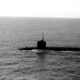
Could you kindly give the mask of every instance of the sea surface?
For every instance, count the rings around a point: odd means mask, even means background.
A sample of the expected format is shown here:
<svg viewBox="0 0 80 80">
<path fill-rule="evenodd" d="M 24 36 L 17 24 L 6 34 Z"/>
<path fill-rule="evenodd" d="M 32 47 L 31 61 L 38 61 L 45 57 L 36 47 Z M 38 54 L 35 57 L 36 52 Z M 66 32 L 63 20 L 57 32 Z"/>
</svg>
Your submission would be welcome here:
<svg viewBox="0 0 80 80">
<path fill-rule="evenodd" d="M 30 51 L 20 51 L 15 48 L 9 47 L 11 48 L 7 47 L 9 48 L 5 48 L 1 49 L 0 56 L 0 80 L 80 80 L 80 52 L 66 51 L 58 51 L 60 52 L 56 51 L 57 52 L 53 51 L 46 51 L 48 50 L 40 52 Z M 42 53 L 40 54 L 47 53 L 44 55 L 39 56 L 38 53 Z"/>
<path fill-rule="evenodd" d="M 41 39 L 42 32 L 44 32 L 44 37 L 47 42 L 47 45 L 54 46 L 71 46 L 80 47 L 80 19 L 65 19 L 41 18 L 0 18 L 0 80 L 80 80 L 80 52 L 70 51 L 47 51 L 49 50 L 39 52 L 26 50 L 27 51 L 22 51 L 18 50 L 18 48 L 28 46 L 36 46 L 36 42 Z M 43 55 L 38 55 L 38 53 L 41 54 L 45 54 Z"/>
</svg>

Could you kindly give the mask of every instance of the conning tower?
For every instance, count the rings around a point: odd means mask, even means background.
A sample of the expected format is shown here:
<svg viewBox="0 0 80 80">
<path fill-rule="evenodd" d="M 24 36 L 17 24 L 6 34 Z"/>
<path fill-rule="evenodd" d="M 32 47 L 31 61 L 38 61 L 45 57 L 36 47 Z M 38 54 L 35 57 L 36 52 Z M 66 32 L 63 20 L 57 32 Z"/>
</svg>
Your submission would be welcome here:
<svg viewBox="0 0 80 80">
<path fill-rule="evenodd" d="M 37 47 L 38 49 L 42 49 L 46 48 L 46 41 L 44 39 L 44 34 L 42 34 L 42 39 L 37 42 Z"/>
</svg>

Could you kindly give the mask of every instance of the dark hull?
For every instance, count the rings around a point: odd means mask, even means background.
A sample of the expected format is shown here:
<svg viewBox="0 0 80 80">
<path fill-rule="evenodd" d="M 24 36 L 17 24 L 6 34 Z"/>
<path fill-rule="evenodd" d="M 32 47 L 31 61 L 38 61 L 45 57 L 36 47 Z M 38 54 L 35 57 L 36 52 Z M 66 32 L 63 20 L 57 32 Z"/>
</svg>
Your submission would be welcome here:
<svg viewBox="0 0 80 80">
<path fill-rule="evenodd" d="M 47 50 L 60 51 L 80 51 L 80 48 L 78 47 L 47 47 L 43 48 L 33 47 L 26 47 L 22 48 L 19 48 L 19 50 L 29 50 L 38 49 L 43 50 Z"/>
</svg>

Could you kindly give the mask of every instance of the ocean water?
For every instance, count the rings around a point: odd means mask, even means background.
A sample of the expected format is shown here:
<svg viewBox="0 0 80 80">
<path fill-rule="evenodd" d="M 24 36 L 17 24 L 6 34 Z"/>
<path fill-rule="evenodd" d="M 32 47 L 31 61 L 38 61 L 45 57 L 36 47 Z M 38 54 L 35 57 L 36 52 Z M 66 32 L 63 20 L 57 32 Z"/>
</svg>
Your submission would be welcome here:
<svg viewBox="0 0 80 80">
<path fill-rule="evenodd" d="M 19 51 L 18 48 L 27 46 L 36 46 L 36 41 L 40 40 L 41 38 L 41 34 L 43 31 L 45 35 L 45 39 L 50 46 L 75 46 L 80 47 L 80 19 L 55 19 L 39 18 L 0 18 L 0 80 L 80 80 L 80 52 L 66 51 L 48 51 L 48 50 L 40 52 L 28 51 Z M 46 55 L 40 56 L 39 57 L 38 53 L 42 53 L 40 54 L 46 53 Z M 51 39 L 51 43 L 50 41 Z"/>
<path fill-rule="evenodd" d="M 58 51 L 60 52 L 56 51 L 57 52 L 53 51 L 47 51 L 47 50 L 45 51 L 39 52 L 43 54 L 44 53 L 48 53 L 42 56 L 40 56 L 39 57 L 38 52 L 30 51 L 20 51 L 15 48 L 8 46 L 10 47 L 2 48 L 1 47 L 0 56 L 0 80 L 80 80 L 80 52 L 64 51 Z"/>
</svg>

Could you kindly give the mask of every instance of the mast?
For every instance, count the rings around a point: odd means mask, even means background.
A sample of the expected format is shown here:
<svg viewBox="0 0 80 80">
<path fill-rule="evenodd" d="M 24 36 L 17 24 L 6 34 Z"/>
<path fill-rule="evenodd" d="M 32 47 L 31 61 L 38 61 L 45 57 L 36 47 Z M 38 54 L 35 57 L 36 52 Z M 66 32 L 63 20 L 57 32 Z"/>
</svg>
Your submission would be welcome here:
<svg viewBox="0 0 80 80">
<path fill-rule="evenodd" d="M 44 33 L 42 31 L 42 39 L 44 42 Z"/>
</svg>

